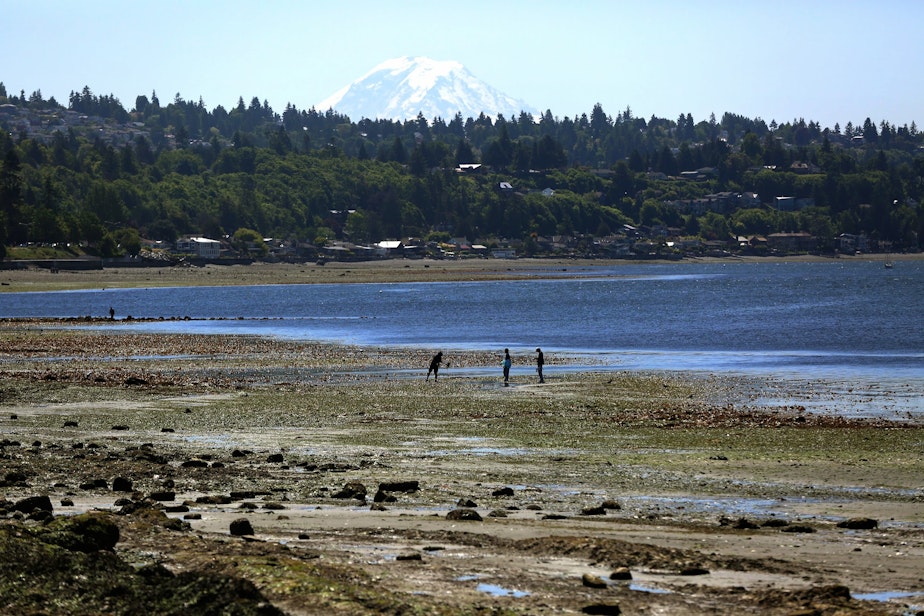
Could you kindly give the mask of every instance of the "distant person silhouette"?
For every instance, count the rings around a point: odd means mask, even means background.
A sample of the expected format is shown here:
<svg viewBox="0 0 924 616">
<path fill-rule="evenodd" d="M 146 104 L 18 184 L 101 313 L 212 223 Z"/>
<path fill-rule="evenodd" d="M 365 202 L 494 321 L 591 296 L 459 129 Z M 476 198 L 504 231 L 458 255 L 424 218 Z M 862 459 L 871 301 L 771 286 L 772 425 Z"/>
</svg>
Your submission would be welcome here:
<svg viewBox="0 0 924 616">
<path fill-rule="evenodd" d="M 539 383 L 544 383 L 543 371 L 544 363 L 544 355 L 541 348 L 536 348 L 537 357 L 536 358 L 537 371 L 539 378 Z"/>
<path fill-rule="evenodd" d="M 109 311 L 110 320 L 113 320 L 114 318 L 115 313 L 114 308 L 110 306 Z"/>
<path fill-rule="evenodd" d="M 426 380 L 428 381 L 431 373 L 434 375 L 434 381 L 438 381 L 438 371 L 442 362 L 442 353 L 441 351 L 435 354 L 430 362 Z"/>
<path fill-rule="evenodd" d="M 504 349 L 505 356 L 502 365 L 503 370 L 504 382 L 505 387 L 509 386 L 509 378 L 510 370 L 512 365 L 512 361 L 508 347 Z"/>
</svg>

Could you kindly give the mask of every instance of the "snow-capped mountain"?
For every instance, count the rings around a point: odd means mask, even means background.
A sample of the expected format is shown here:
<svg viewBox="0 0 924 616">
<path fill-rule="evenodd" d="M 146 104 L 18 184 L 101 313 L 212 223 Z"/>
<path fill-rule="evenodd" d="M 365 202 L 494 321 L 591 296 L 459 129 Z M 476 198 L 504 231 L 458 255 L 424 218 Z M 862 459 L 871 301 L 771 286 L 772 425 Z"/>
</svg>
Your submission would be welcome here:
<svg viewBox="0 0 924 616">
<path fill-rule="evenodd" d="M 404 120 L 416 118 L 421 112 L 429 121 L 438 116 L 448 123 L 458 111 L 464 118 L 477 118 L 481 112 L 493 119 L 500 113 L 507 117 L 518 116 L 521 111 L 537 114 L 535 110 L 525 103 L 499 92 L 474 76 L 458 62 L 433 60 L 425 57 L 401 57 L 384 62 L 363 76 L 316 105 L 315 109 L 322 112 L 332 109 L 357 121 L 363 118 Z"/>
</svg>

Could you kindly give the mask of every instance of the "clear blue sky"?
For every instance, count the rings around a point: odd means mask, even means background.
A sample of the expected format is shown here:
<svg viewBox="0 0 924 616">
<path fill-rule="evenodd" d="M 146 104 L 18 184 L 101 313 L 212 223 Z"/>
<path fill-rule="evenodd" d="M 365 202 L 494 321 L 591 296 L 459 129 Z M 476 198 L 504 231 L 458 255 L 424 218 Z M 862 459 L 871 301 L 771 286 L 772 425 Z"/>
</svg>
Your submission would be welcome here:
<svg viewBox="0 0 924 616">
<path fill-rule="evenodd" d="M 129 111 L 138 95 L 156 93 L 163 104 L 179 93 L 187 101 L 202 98 L 209 109 L 259 97 L 281 113 L 288 102 L 303 110 L 309 108 L 387 59 L 407 55 L 459 61 L 473 74 L 503 92 L 559 117 L 589 114 L 598 101 L 611 117 L 630 106 L 635 116 L 670 118 L 690 112 L 696 121 L 728 112 L 782 122 L 802 117 L 829 126 L 873 120 L 924 127 L 924 35 L 924 0 L 713 0 L 656 0 L 635 2 L 611 0 L 406 1 L 350 0 L 323 2 L 288 0 L 0 0 L 0 79 L 11 92 L 38 90 L 66 105 L 69 93 L 87 86 L 96 94 L 114 94 Z"/>
</svg>

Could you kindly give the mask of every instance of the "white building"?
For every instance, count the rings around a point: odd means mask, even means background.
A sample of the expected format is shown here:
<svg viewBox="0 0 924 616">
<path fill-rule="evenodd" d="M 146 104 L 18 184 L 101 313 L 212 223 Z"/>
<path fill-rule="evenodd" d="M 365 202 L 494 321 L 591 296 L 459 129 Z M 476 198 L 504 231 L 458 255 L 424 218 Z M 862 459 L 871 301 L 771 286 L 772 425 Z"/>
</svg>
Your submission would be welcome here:
<svg viewBox="0 0 924 616">
<path fill-rule="evenodd" d="M 217 259 L 220 255 L 220 247 L 221 245 L 219 241 L 203 237 L 188 237 L 177 240 L 176 251 L 183 253 L 191 253 L 202 258 L 211 259 Z"/>
</svg>

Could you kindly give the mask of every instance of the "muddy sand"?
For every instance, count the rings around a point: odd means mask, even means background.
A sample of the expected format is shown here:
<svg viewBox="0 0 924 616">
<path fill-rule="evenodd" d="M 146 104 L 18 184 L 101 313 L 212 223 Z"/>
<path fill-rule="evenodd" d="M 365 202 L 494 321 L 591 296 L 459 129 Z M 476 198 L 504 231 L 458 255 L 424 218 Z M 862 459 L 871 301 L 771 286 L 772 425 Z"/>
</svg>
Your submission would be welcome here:
<svg viewBox="0 0 924 616">
<path fill-rule="evenodd" d="M 825 387 L 723 375 L 557 372 L 541 386 L 534 377 L 515 375 L 511 388 L 502 387 L 496 356 L 489 352 L 450 356 L 438 382 L 424 380 L 430 353 L 232 337 L 128 333 L 102 319 L 98 330 L 70 330 L 66 322 L 0 321 L 0 603 L 5 614 L 175 613 L 284 614 L 738 614 L 915 614 L 924 611 L 924 432 L 918 415 L 893 420 L 816 412 L 805 402 L 828 392 Z M 905 394 L 899 391 L 854 392 L 843 400 L 890 406 Z M 550 355 L 546 362 L 561 365 L 569 360 Z"/>
</svg>

